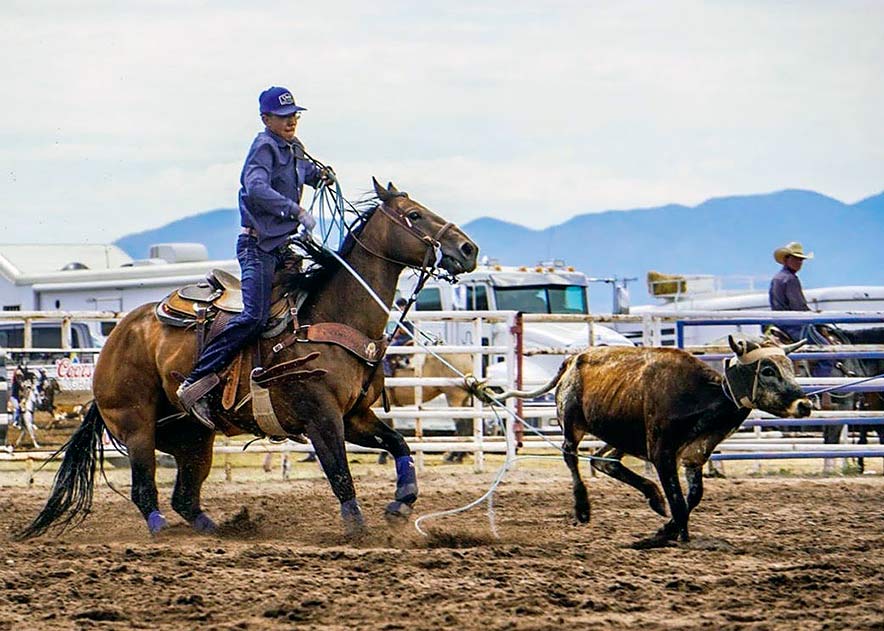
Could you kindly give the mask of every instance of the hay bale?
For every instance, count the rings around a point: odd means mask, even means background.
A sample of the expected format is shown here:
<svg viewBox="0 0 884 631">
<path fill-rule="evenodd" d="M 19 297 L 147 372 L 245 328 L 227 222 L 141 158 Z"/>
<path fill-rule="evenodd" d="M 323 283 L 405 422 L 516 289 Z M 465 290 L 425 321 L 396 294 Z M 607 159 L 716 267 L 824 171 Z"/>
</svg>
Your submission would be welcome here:
<svg viewBox="0 0 884 631">
<path fill-rule="evenodd" d="M 687 279 L 682 275 L 677 275 L 665 274 L 650 270 L 647 274 L 647 283 L 649 293 L 653 296 L 666 296 L 685 293 L 687 289 Z"/>
</svg>

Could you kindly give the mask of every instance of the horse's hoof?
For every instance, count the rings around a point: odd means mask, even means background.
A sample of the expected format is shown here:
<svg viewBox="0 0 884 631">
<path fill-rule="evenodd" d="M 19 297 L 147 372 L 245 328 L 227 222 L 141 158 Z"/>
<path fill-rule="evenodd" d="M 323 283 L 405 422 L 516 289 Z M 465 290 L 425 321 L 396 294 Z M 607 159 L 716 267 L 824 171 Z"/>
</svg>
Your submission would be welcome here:
<svg viewBox="0 0 884 631">
<path fill-rule="evenodd" d="M 345 535 L 349 538 L 357 538 L 365 533 L 367 530 L 363 516 L 357 500 L 353 499 L 341 503 L 341 512 Z"/>
<path fill-rule="evenodd" d="M 590 510 L 576 510 L 575 513 L 575 518 L 576 524 L 585 524 L 589 523 L 590 519 Z"/>
<path fill-rule="evenodd" d="M 407 520 L 413 512 L 413 507 L 406 503 L 397 500 L 389 503 L 385 509 L 385 516 L 390 523 L 401 523 Z"/>
<path fill-rule="evenodd" d="M 204 512 L 201 512 L 191 523 L 191 527 L 197 532 L 204 534 L 212 534 L 216 533 L 218 528 L 216 523 Z"/>
<path fill-rule="evenodd" d="M 150 534 L 154 536 L 164 529 L 168 527 L 168 523 L 165 517 L 158 511 L 152 511 L 147 519 L 147 524 Z"/>
</svg>

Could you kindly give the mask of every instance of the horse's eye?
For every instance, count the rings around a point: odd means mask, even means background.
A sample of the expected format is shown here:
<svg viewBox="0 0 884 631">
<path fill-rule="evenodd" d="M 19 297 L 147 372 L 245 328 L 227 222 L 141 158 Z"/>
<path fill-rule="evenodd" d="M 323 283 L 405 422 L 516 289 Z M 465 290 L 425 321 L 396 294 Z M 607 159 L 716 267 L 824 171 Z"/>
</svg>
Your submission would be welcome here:
<svg viewBox="0 0 884 631">
<path fill-rule="evenodd" d="M 761 375 L 765 377 L 775 377 L 777 373 L 776 372 L 772 367 L 768 366 L 765 366 L 761 371 Z"/>
<path fill-rule="evenodd" d="M 411 211 L 407 215 L 410 220 L 414 221 L 420 219 L 421 215 L 418 211 Z"/>
</svg>

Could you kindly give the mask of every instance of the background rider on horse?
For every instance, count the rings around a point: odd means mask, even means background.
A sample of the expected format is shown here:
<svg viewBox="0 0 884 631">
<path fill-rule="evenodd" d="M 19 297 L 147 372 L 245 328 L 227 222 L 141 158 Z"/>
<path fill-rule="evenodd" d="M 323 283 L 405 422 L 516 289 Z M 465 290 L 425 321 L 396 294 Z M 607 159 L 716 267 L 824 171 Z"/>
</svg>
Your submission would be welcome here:
<svg viewBox="0 0 884 631">
<path fill-rule="evenodd" d="M 204 347 L 191 373 L 179 388 L 177 393 L 182 407 L 210 429 L 214 429 L 206 396 L 219 382 L 217 373 L 235 357 L 236 353 L 259 334 L 269 318 L 272 284 L 275 271 L 284 259 L 289 237 L 302 227 L 309 232 L 315 227 L 315 218 L 299 204 L 304 183 L 316 189 L 335 180 L 331 169 L 322 169 L 306 158 L 303 145 L 296 135 L 298 121 L 305 108 L 297 105 L 291 91 L 281 87 L 270 87 L 259 96 L 260 116 L 266 128 L 257 135 L 247 155 L 240 179 L 239 204 L 242 230 L 238 236 L 236 250 L 241 269 L 243 311 L 229 321 L 224 330 Z"/>
</svg>

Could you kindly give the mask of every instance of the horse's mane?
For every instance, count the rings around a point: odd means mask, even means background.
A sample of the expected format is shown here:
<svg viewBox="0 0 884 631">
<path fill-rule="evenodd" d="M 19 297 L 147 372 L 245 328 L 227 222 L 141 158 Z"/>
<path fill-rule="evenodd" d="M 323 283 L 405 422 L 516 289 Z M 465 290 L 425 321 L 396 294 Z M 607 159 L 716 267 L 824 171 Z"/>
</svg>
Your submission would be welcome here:
<svg viewBox="0 0 884 631">
<path fill-rule="evenodd" d="M 872 328 L 854 329 L 842 329 L 845 336 L 854 344 L 879 344 L 884 343 L 884 327 L 870 327 Z"/>
<path fill-rule="evenodd" d="M 281 281 L 286 290 L 290 292 L 306 292 L 311 295 L 324 286 L 342 265 L 331 253 L 312 241 L 297 242 L 305 257 L 310 263 L 304 271 L 292 273 L 283 273 Z M 359 236 L 381 202 L 376 196 L 366 197 L 350 205 L 357 216 L 345 229 L 347 234 L 337 253 L 340 257 L 346 257 L 353 249 Z"/>
</svg>

